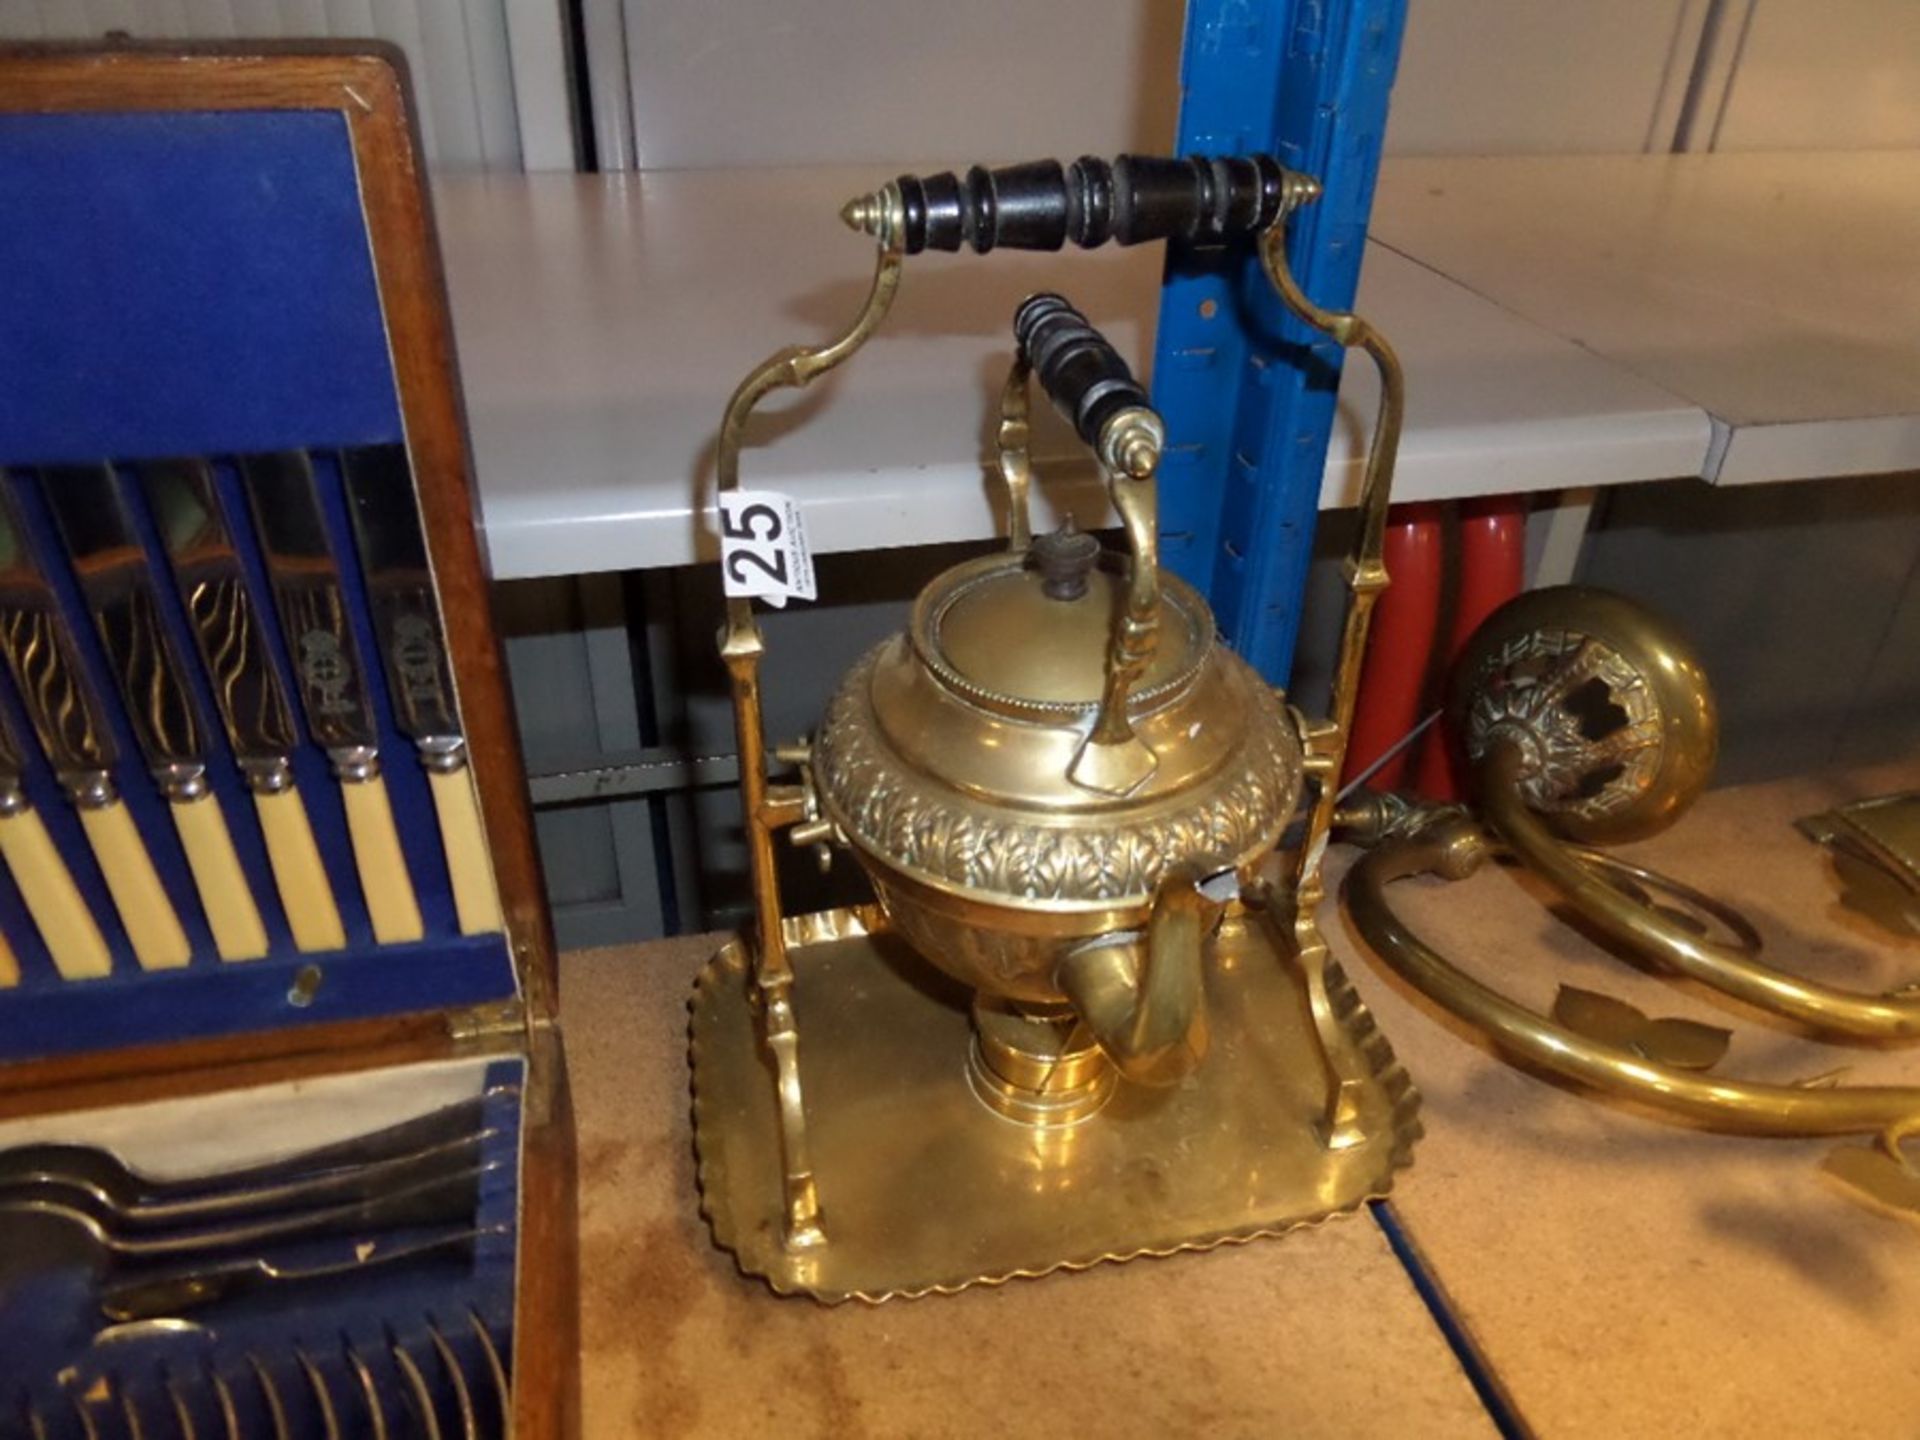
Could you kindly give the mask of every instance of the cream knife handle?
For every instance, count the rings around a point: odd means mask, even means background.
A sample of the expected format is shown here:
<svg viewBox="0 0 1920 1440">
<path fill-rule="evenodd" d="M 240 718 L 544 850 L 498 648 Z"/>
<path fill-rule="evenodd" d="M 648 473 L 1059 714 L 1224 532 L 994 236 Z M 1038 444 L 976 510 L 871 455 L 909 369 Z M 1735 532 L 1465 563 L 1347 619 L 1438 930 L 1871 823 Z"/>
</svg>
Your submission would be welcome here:
<svg viewBox="0 0 1920 1440">
<path fill-rule="evenodd" d="M 28 806 L 0 817 L 0 851 L 14 877 L 56 968 L 64 979 L 73 980 L 102 977 L 111 973 L 111 958 L 107 943 L 37 812 Z"/>
<path fill-rule="evenodd" d="M 302 952 L 341 950 L 347 945 L 344 927 L 300 794 L 290 783 L 276 791 L 255 791 L 254 800 L 276 882 L 295 945 Z"/>
<path fill-rule="evenodd" d="M 193 798 L 173 801 L 170 810 L 221 958 L 227 961 L 258 959 L 268 954 L 268 937 L 217 797 L 206 790 Z"/>
<path fill-rule="evenodd" d="M 190 947 L 184 931 L 125 804 L 117 799 L 103 805 L 78 806 L 81 821 L 142 969 L 152 970 L 183 967 L 190 960 Z"/>
<path fill-rule="evenodd" d="M 362 779 L 341 779 L 341 789 L 359 877 L 377 943 L 387 944 L 417 941 L 424 936 L 423 924 L 399 840 L 384 779 L 376 771 Z"/>
<path fill-rule="evenodd" d="M 499 898 L 470 769 L 463 764 L 453 769 L 427 769 L 450 877 L 459 928 L 462 934 L 498 933 L 504 928 Z"/>
</svg>

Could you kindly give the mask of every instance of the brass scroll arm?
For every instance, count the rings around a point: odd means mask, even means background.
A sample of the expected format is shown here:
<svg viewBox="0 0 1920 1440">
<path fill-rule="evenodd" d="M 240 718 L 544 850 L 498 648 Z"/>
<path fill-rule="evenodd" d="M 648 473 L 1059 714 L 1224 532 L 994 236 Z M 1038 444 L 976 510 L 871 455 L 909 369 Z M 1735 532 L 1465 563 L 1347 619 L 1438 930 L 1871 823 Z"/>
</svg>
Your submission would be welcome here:
<svg viewBox="0 0 1920 1440">
<path fill-rule="evenodd" d="M 806 819 L 804 796 L 791 786 L 769 787 L 763 713 L 758 674 L 765 643 L 748 598 L 730 597 L 719 649 L 730 676 L 755 912 L 755 975 L 765 1044 L 774 1061 L 780 1114 L 784 1192 L 783 1241 L 790 1250 L 803 1251 L 826 1242 L 808 1143 L 798 1053 L 798 1028 L 792 1005 L 793 972 L 787 954 L 773 838 L 775 830 Z M 723 492 L 739 488 L 739 457 L 747 423 L 757 403 L 775 389 L 803 387 L 848 359 L 871 336 L 891 306 L 900 282 L 902 252 L 896 224 L 878 223 L 879 244 L 873 281 L 863 306 L 845 332 L 825 346 L 784 348 L 754 369 L 735 390 L 725 411 L 716 457 L 717 488 Z"/>
<path fill-rule="evenodd" d="M 1362 483 L 1359 528 L 1344 568 L 1349 594 L 1332 689 L 1332 712 L 1312 747 L 1321 779 L 1302 843 L 1296 885 L 1302 907 L 1311 906 L 1320 896 L 1318 868 L 1333 821 L 1339 777 L 1351 732 L 1373 607 L 1389 582 L 1383 559 L 1386 523 L 1405 410 L 1405 375 L 1394 348 L 1372 324 L 1356 313 L 1325 310 L 1304 295 L 1286 259 L 1287 217 L 1301 205 L 1319 198 L 1320 185 L 1308 176 L 1287 173 L 1280 218 L 1261 237 L 1259 254 L 1267 277 L 1290 312 L 1346 348 L 1363 350 L 1376 366 L 1380 381 L 1380 398 Z"/>
<path fill-rule="evenodd" d="M 1796 1022 L 1825 1039 L 1910 1040 L 1920 1037 L 1920 993 L 1867 994 L 1821 984 L 1768 965 L 1742 950 L 1703 938 L 1665 913 L 1645 905 L 1610 882 L 1579 854 L 1561 844 L 1529 809 L 1518 786 L 1526 761 L 1513 742 L 1497 743 L 1482 763 L 1482 805 L 1488 822 L 1532 871 L 1548 881 L 1579 913 L 1607 935 L 1683 975 L 1751 1005 Z"/>
<path fill-rule="evenodd" d="M 1349 873 L 1344 894 L 1353 922 L 1369 946 L 1390 967 L 1429 998 L 1483 1034 L 1509 1056 L 1594 1089 L 1721 1131 L 1753 1135 L 1874 1135 L 1894 1158 L 1900 1142 L 1920 1128 L 1920 1086 L 1810 1087 L 1726 1078 L 1663 1064 L 1567 1028 L 1513 1000 L 1454 965 L 1406 924 L 1389 903 L 1388 886 L 1400 879 L 1430 873 L 1455 881 L 1467 879 L 1483 865 L 1493 849 L 1484 831 L 1455 809 L 1409 824 L 1368 851 Z"/>
<path fill-rule="evenodd" d="M 1920 1037 L 1920 993 L 1869 994 L 1806 980 L 1762 961 L 1755 946 L 1713 940 L 1608 878 L 1623 867 L 1573 848 L 1567 841 L 1599 844 L 1644 836 L 1671 825 L 1706 786 L 1717 747 L 1717 716 L 1705 673 L 1683 639 L 1663 619 L 1624 597 L 1592 589 L 1561 587 L 1524 594 L 1491 615 L 1464 650 L 1451 688 L 1450 710 L 1475 768 L 1481 814 L 1493 832 L 1594 926 L 1630 949 L 1721 993 L 1785 1019 L 1824 1039 L 1911 1041 Z"/>
</svg>

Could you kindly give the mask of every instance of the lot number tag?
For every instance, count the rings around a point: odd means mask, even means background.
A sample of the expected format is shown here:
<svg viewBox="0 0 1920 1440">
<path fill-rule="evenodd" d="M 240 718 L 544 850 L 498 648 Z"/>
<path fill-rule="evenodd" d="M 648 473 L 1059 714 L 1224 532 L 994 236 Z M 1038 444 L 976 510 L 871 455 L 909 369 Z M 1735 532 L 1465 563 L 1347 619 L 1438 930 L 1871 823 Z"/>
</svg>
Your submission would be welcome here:
<svg viewBox="0 0 1920 1440">
<path fill-rule="evenodd" d="M 719 494 L 719 505 L 724 593 L 730 598 L 751 596 L 783 609 L 789 598 L 816 600 L 815 576 L 801 509 L 792 497 L 772 491 L 732 491 Z"/>
</svg>

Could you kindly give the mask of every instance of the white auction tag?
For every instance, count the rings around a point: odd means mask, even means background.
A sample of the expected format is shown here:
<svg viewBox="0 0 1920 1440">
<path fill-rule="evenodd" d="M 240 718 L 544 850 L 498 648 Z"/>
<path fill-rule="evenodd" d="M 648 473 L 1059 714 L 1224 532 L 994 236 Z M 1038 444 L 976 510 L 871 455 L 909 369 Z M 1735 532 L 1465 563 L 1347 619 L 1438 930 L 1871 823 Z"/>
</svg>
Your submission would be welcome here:
<svg viewBox="0 0 1920 1440">
<path fill-rule="evenodd" d="M 801 510 L 794 498 L 778 492 L 735 490 L 718 494 L 724 595 L 757 598 L 782 609 L 790 597 L 811 601 L 817 598 L 815 576 Z"/>
</svg>

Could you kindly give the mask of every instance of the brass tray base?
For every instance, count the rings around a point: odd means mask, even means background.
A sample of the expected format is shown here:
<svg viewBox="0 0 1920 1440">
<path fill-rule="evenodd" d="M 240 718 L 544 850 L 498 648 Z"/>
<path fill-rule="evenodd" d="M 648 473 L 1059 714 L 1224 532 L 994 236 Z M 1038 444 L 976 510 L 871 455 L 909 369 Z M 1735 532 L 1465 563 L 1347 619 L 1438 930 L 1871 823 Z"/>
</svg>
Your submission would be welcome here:
<svg viewBox="0 0 1920 1440">
<path fill-rule="evenodd" d="M 1319 1138 L 1328 1082 L 1306 989 L 1288 944 L 1261 920 L 1234 923 L 1216 939 L 1206 981 L 1212 1048 L 1198 1071 L 1177 1087 L 1156 1092 L 1123 1085 L 1101 1113 L 1066 1130 L 1034 1130 L 990 1113 L 968 1088 L 969 998 L 887 932 L 864 933 L 878 915 L 863 908 L 788 921 L 808 1130 L 827 1243 L 797 1253 L 782 1244 L 782 1179 L 773 1070 L 750 1003 L 751 963 L 742 944 L 730 941 L 703 967 L 690 1008 L 695 1132 L 702 1206 L 718 1244 L 781 1293 L 804 1292 L 829 1303 L 955 1292 L 968 1286 L 1278 1235 L 1350 1210 L 1387 1192 L 1420 1133 L 1418 1094 L 1336 963 L 1327 963 L 1331 1037 L 1349 1076 L 1361 1143 L 1329 1150 Z"/>
</svg>

